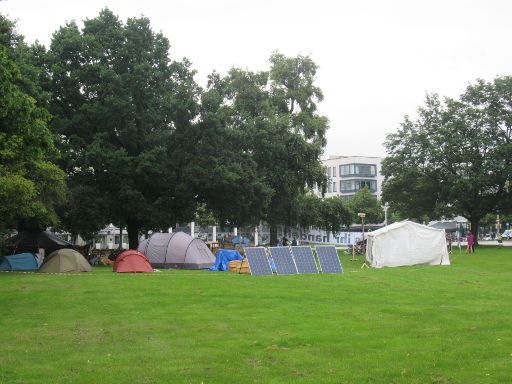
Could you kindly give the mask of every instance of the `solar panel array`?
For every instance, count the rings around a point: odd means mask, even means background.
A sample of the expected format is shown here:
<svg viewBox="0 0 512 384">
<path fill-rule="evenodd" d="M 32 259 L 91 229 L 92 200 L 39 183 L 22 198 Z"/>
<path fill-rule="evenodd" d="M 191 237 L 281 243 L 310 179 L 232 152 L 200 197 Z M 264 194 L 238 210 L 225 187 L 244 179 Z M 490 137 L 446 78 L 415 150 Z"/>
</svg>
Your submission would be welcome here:
<svg viewBox="0 0 512 384">
<path fill-rule="evenodd" d="M 310 273 L 318 273 L 318 268 L 312 251 L 309 246 L 292 246 L 291 251 L 299 274 Z"/>
<path fill-rule="evenodd" d="M 273 273 L 266 255 L 265 248 L 261 247 L 252 247 L 250 248 L 244 248 L 246 257 L 249 265 L 250 271 L 252 275 L 272 275 Z"/>
<path fill-rule="evenodd" d="M 244 248 L 250 271 L 252 275 L 272 275 L 273 271 L 271 265 L 271 260 L 274 263 L 276 272 L 280 275 L 291 274 L 320 273 L 312 249 L 308 246 L 294 246 L 292 247 L 269 247 L 271 258 L 268 258 L 264 247 L 252 247 Z M 316 248 L 316 252 L 322 273 L 343 273 L 343 271 L 335 246 L 321 246 Z"/>
<path fill-rule="evenodd" d="M 341 273 L 343 272 L 335 246 L 322 246 L 320 247 L 316 247 L 316 251 L 321 268 L 323 273 Z"/>
<path fill-rule="evenodd" d="M 298 274 L 297 268 L 289 247 L 269 247 L 270 252 L 275 264 L 277 273 L 280 275 L 289 274 Z"/>
</svg>

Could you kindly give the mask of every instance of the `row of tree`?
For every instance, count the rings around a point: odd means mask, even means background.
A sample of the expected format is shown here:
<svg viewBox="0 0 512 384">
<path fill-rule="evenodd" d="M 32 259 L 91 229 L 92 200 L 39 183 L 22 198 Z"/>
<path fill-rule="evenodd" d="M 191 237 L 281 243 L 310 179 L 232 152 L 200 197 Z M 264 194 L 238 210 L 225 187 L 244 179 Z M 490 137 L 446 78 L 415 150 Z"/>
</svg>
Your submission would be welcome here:
<svg viewBox="0 0 512 384">
<path fill-rule="evenodd" d="M 512 214 L 512 77 L 497 77 L 493 82 L 477 81 L 474 85 L 469 85 L 459 99 L 446 98 L 442 101 L 437 94 L 428 95 L 425 104 L 418 112 L 419 117 L 414 121 L 406 117 L 399 131 L 388 136 L 386 144 L 388 155 L 383 162 L 382 171 L 386 178 L 383 190 L 383 199 L 389 202 L 392 210 L 405 216 L 421 220 L 462 215 L 470 221 L 472 232 L 477 233 L 481 222 L 488 225 L 494 221 L 496 213 L 508 214 Z"/>
<path fill-rule="evenodd" d="M 0 95 L 0 207 L 1 227 L 24 229 L 60 225 L 71 232 L 89 236 L 110 222 L 127 227 L 130 247 L 136 247 L 140 230 L 167 228 L 174 223 L 193 220 L 199 210 L 207 210 L 218 223 L 235 226 L 256 225 L 262 220 L 271 225 L 271 242 L 277 238 L 277 225 L 314 225 L 334 231 L 353 222 L 353 210 L 340 199 L 321 200 L 309 192 L 315 185 L 324 191 L 327 180 L 320 158 L 326 142 L 327 118 L 318 114 L 317 105 L 323 98 L 322 91 L 314 84 L 317 66 L 308 56 L 286 57 L 278 53 L 271 55 L 269 71 L 255 72 L 234 68 L 225 76 L 211 73 L 206 89 L 201 89 L 194 81 L 194 73 L 188 60 L 171 60 L 169 41 L 161 34 L 152 31 L 148 18 L 131 18 L 124 23 L 106 8 L 96 18 L 85 20 L 82 28 L 72 21 L 56 31 L 48 49 L 38 44 L 27 46 L 8 19 L 0 16 L 0 85 L 3 91 Z M 378 206 L 376 199 L 363 191 L 362 199 Z"/>
<path fill-rule="evenodd" d="M 37 44 L 28 46 L 9 20 L 0 15 L 0 229 L 42 227 L 59 224 L 72 232 L 89 236 L 109 222 L 128 227 L 130 246 L 135 247 L 140 230 L 166 228 L 176 222 L 193 220 L 199 210 L 206 209 L 218 223 L 239 226 L 267 222 L 271 228 L 271 241 L 275 241 L 277 225 L 317 226 L 334 231 L 356 220 L 353 214 L 365 210 L 368 221 L 382 222 L 382 208 L 367 190 L 349 204 L 340 199 L 321 200 L 309 192 L 315 185 L 323 192 L 328 181 L 320 160 L 326 142 L 327 118 L 318 114 L 317 105 L 324 97 L 315 83 L 317 66 L 308 56 L 286 57 L 278 53 L 272 54 L 268 71 L 253 72 L 234 67 L 225 77 L 213 72 L 204 90 L 195 83 L 190 62 L 171 59 L 169 42 L 163 35 L 152 31 L 148 18 L 133 18 L 124 23 L 107 8 L 95 18 L 86 20 L 81 29 L 72 21 L 55 32 L 49 49 Z M 423 220 L 462 214 L 471 221 L 474 232 L 487 214 L 512 214 L 512 77 L 500 77 L 489 83 L 481 81 L 469 86 L 459 100 L 429 95 L 415 122 L 407 117 L 399 130 L 386 140 L 388 155 L 383 163 L 384 183 L 383 198 L 398 217 Z"/>
</svg>

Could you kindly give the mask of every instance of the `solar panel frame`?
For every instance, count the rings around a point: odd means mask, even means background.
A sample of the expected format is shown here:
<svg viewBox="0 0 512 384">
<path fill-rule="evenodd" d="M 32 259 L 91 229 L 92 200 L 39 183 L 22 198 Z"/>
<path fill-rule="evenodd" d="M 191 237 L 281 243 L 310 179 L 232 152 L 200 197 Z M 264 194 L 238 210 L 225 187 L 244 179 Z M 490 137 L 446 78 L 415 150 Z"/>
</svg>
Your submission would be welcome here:
<svg viewBox="0 0 512 384">
<path fill-rule="evenodd" d="M 316 253 L 321 267 L 322 273 L 343 273 L 343 268 L 341 264 L 335 246 L 322 246 L 320 247 L 316 247 Z"/>
<path fill-rule="evenodd" d="M 291 252 L 293 257 L 299 274 L 306 274 L 311 273 L 318 274 L 319 272 L 317 264 L 313 253 L 311 247 L 307 246 L 291 246 Z"/>
<path fill-rule="evenodd" d="M 253 247 L 245 248 L 244 246 L 245 256 L 247 259 L 248 264 L 251 275 L 272 275 L 273 273 L 270 263 L 267 257 L 265 247 Z"/>
<path fill-rule="evenodd" d="M 276 271 L 278 275 L 285 275 L 298 274 L 297 266 L 296 265 L 293 256 L 289 247 L 268 247 L 273 260 L 276 267 Z"/>
</svg>

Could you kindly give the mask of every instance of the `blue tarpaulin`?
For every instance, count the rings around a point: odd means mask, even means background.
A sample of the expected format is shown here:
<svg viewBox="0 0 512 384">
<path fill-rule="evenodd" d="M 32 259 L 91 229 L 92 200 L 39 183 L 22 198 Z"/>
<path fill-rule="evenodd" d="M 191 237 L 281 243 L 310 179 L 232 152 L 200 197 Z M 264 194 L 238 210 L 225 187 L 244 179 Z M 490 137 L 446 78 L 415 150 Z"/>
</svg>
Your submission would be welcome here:
<svg viewBox="0 0 512 384">
<path fill-rule="evenodd" d="M 222 249 L 217 252 L 215 264 L 209 270 L 216 271 L 228 271 L 228 262 L 235 260 L 243 260 L 243 256 L 236 250 L 228 250 Z"/>
</svg>

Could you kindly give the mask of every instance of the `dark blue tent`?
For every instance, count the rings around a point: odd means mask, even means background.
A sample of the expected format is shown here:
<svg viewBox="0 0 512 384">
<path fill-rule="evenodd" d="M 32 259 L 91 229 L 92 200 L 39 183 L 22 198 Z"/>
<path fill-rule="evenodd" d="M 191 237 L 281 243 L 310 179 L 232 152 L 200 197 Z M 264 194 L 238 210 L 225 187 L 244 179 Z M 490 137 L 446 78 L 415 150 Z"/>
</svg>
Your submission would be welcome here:
<svg viewBox="0 0 512 384">
<path fill-rule="evenodd" d="M 236 250 L 228 250 L 222 249 L 217 252 L 215 264 L 209 270 L 216 271 L 228 271 L 228 265 L 229 261 L 238 260 L 243 260 L 243 256 Z"/>
<path fill-rule="evenodd" d="M 22 271 L 37 270 L 38 266 L 34 254 L 30 253 L 24 253 L 20 254 L 10 255 L 0 257 L 0 271 Z"/>
</svg>

